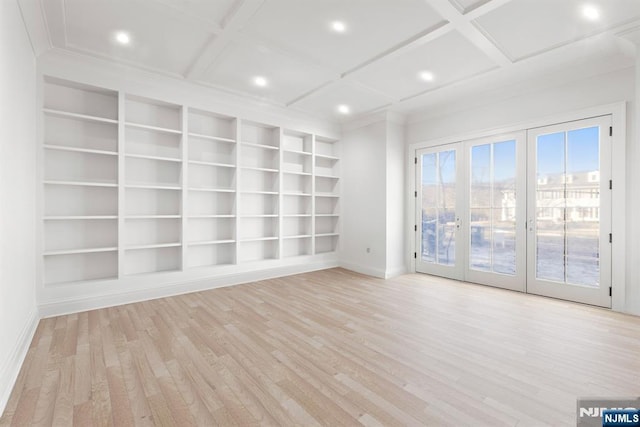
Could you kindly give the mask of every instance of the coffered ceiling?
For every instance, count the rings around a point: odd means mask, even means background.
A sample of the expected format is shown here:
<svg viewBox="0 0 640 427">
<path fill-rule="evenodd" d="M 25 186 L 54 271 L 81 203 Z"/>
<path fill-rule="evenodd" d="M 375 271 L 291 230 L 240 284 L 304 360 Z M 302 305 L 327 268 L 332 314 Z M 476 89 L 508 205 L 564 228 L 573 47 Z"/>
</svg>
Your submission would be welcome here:
<svg viewBox="0 0 640 427">
<path fill-rule="evenodd" d="M 640 24 L 640 1 L 634 0 L 19 0 L 25 12 L 40 11 L 42 28 L 28 25 L 32 40 L 42 40 L 40 51 L 62 49 L 119 62 L 323 117 L 348 119 L 381 109 L 409 112 L 443 99 L 450 92 L 515 82 L 519 79 L 548 79 L 550 75 L 577 69 L 570 64 L 591 65 L 608 58 L 609 67 L 629 66 L 623 56 L 615 56 L 617 34 Z M 129 44 L 119 43 L 115 37 L 120 32 L 127 33 Z"/>
</svg>

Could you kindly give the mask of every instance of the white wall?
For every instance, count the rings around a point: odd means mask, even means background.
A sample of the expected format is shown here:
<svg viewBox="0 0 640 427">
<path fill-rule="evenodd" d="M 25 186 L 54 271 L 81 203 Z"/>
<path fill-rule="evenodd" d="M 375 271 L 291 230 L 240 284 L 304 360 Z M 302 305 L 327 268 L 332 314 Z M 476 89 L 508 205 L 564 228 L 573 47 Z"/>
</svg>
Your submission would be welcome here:
<svg viewBox="0 0 640 427">
<path fill-rule="evenodd" d="M 340 264 L 349 269 L 378 277 L 387 278 L 406 272 L 405 230 L 404 212 L 406 189 L 404 184 L 405 168 L 404 125 L 395 115 L 382 113 L 348 125 L 343 131 L 342 142 L 342 204 L 341 208 L 342 228 Z"/>
<path fill-rule="evenodd" d="M 542 90 L 509 96 L 508 91 L 499 102 L 482 105 L 472 109 L 464 109 L 464 102 L 457 102 L 452 108 L 442 107 L 437 110 L 414 114 L 409 119 L 406 131 L 408 144 L 431 141 L 441 138 L 456 136 L 466 137 L 465 134 L 513 125 L 556 114 L 622 101 L 632 102 L 634 98 L 634 68 L 628 68 L 610 73 L 572 82 L 568 84 L 548 87 Z"/>
<path fill-rule="evenodd" d="M 635 95 L 633 104 L 634 110 L 630 112 L 629 129 L 629 136 L 627 146 L 627 187 L 628 191 L 627 204 L 627 297 L 627 311 L 640 316 L 640 262 L 640 225 L 637 220 L 640 210 L 640 198 L 637 193 L 640 186 L 640 151 L 640 132 L 636 132 L 640 124 L 640 110 L 638 106 L 640 102 L 640 45 L 637 46 L 638 52 L 636 57 L 635 78 Z"/>
<path fill-rule="evenodd" d="M 35 127 L 36 79 L 35 60 L 17 3 L 13 0 L 1 0 L 0 5 L 0 117 L 2 121 L 0 125 L 0 414 L 4 408 L 37 323 L 35 296 L 35 153 L 36 131 Z"/>
<path fill-rule="evenodd" d="M 640 160 L 640 151 L 636 149 L 637 141 L 634 130 L 636 121 L 635 104 L 636 79 L 640 77 L 640 72 L 634 67 L 620 70 L 529 93 L 505 94 L 500 101 L 467 109 L 460 106 L 465 104 L 457 102 L 455 106 L 442 107 L 437 111 L 427 111 L 411 116 L 406 129 L 407 137 L 407 144 L 421 144 L 438 143 L 447 140 L 462 140 L 471 138 L 480 133 L 486 134 L 492 130 L 511 127 L 563 113 L 569 113 L 583 109 L 619 102 L 627 102 L 626 151 L 627 172 L 626 188 L 630 189 L 626 195 L 627 214 L 625 226 L 627 241 L 626 262 L 617 262 L 626 270 L 626 304 L 625 311 L 640 314 L 640 268 L 637 261 L 640 255 L 640 227 L 635 226 L 639 204 L 634 189 L 640 188 L 640 175 L 636 170 Z M 477 98 L 472 101 L 477 105 Z"/>
<path fill-rule="evenodd" d="M 341 162 L 342 186 L 341 211 L 342 229 L 340 248 L 340 261 L 341 265 L 352 270 L 379 277 L 385 277 L 386 271 L 386 168 L 386 120 L 343 132 L 342 141 L 342 158 Z"/>
<path fill-rule="evenodd" d="M 404 222 L 404 213 L 405 199 L 410 191 L 404 185 L 405 173 L 405 167 L 404 124 L 390 119 L 387 126 L 386 167 L 387 180 L 386 221 L 387 249 L 386 262 L 387 276 L 395 276 L 406 272 L 406 261 L 408 254 L 405 250 L 405 235 L 409 225 Z"/>
</svg>

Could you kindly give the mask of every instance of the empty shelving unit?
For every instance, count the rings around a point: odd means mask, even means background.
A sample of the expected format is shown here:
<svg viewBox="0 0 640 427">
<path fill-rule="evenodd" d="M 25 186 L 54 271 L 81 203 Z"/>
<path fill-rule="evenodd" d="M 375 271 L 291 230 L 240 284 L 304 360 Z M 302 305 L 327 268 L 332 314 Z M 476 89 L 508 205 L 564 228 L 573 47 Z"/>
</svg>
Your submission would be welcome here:
<svg viewBox="0 0 640 427">
<path fill-rule="evenodd" d="M 64 294 L 65 287 L 84 282 L 83 289 L 102 292 L 110 286 L 123 290 L 150 289 L 159 281 L 167 285 L 306 263 L 336 258 L 339 234 L 339 148 L 337 140 L 302 131 L 210 111 L 204 108 L 44 76 L 42 114 L 42 230 L 43 286 L 51 292 Z"/>
</svg>

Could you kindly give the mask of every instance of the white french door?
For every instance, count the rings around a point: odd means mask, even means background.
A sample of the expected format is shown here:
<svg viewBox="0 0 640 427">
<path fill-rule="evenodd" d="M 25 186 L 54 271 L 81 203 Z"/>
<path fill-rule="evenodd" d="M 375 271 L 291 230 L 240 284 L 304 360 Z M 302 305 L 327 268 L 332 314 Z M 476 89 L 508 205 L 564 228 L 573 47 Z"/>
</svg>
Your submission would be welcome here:
<svg viewBox="0 0 640 427">
<path fill-rule="evenodd" d="M 463 278 L 464 256 L 461 242 L 462 232 L 462 205 L 464 201 L 463 184 L 464 170 L 461 166 L 463 151 L 460 143 L 439 147 L 420 150 L 417 154 L 417 172 L 416 176 L 417 200 L 417 220 L 418 235 L 416 253 L 416 271 L 460 280 Z"/>
<path fill-rule="evenodd" d="M 418 174 L 417 191 L 418 213 L 418 242 L 416 250 L 416 271 L 461 280 L 471 281 L 509 289 L 524 290 L 525 274 L 525 212 L 524 133 L 497 136 L 421 150 L 417 153 Z"/>
<path fill-rule="evenodd" d="M 610 307 L 611 251 L 609 241 L 611 210 L 611 197 L 609 189 L 611 150 L 609 131 L 611 117 L 607 116 L 417 150 L 416 193 L 416 271 L 456 279 L 602 306 Z"/>
<path fill-rule="evenodd" d="M 611 138 L 609 132 L 611 124 L 611 115 L 529 130 L 528 135 L 528 231 L 527 292 L 611 308 L 611 247 L 609 238 L 611 231 Z"/>
<path fill-rule="evenodd" d="M 526 209 L 525 159 L 526 153 L 524 132 L 520 132 L 465 142 L 467 163 L 464 168 L 469 172 L 466 178 L 468 193 L 465 209 L 468 223 L 465 228 L 468 235 L 465 246 L 468 250 L 465 265 L 465 280 L 513 290 L 524 291 L 526 272 L 526 231 L 525 227 Z"/>
</svg>

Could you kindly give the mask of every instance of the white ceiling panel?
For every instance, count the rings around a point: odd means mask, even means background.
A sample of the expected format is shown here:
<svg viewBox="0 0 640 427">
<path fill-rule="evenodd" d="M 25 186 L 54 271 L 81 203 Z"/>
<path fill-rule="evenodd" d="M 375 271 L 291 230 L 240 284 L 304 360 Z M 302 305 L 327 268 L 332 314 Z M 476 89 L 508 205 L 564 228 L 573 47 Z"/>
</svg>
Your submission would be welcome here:
<svg viewBox="0 0 640 427">
<path fill-rule="evenodd" d="M 205 81 L 214 85 L 268 99 L 285 104 L 336 77 L 327 70 L 316 67 L 295 59 L 264 46 L 236 42 L 232 42 L 218 58 L 208 72 Z M 253 79 L 258 76 L 266 78 L 268 84 L 264 87 L 259 87 L 254 84 Z"/>
<path fill-rule="evenodd" d="M 335 71 L 345 72 L 363 63 L 385 51 L 443 22 L 443 18 L 432 9 L 425 0 L 399 0 L 387 1 L 355 0 L 268 0 L 244 27 L 243 32 L 261 40 L 267 41 L 287 49 L 320 64 L 329 64 Z M 333 21 L 342 21 L 346 26 L 346 32 L 336 33 L 330 29 Z"/>
<path fill-rule="evenodd" d="M 221 27 L 225 18 L 228 14 L 236 0 L 153 0 L 180 13 L 184 14 L 197 19 L 205 20 L 209 22 L 214 23 L 218 26 Z"/>
<path fill-rule="evenodd" d="M 329 85 L 298 101 L 293 106 L 324 117 L 328 117 L 332 116 L 337 119 L 348 119 L 359 114 L 379 108 L 389 104 L 390 100 L 385 96 L 356 84 L 345 81 L 339 81 L 339 82 Z M 350 111 L 349 115 L 342 115 L 337 110 L 338 105 L 345 105 L 349 107 Z"/>
<path fill-rule="evenodd" d="M 385 93 L 395 99 L 400 99 L 445 85 L 483 72 L 495 67 L 494 63 L 480 50 L 458 32 L 453 31 L 424 45 L 389 60 L 379 62 L 358 73 L 356 78 L 366 84 Z M 432 73 L 433 81 L 426 81 L 420 78 L 420 73 L 426 71 Z"/>
<path fill-rule="evenodd" d="M 503 51 L 515 60 L 541 53 L 553 48 L 640 18 L 640 0 L 593 0 L 586 2 L 582 0 L 514 0 L 480 17 L 475 21 L 476 25 L 497 43 Z M 583 8 L 587 5 L 591 5 L 599 11 L 600 18 L 591 22 L 583 16 Z"/>
<path fill-rule="evenodd" d="M 66 25 L 66 42 L 68 46 L 115 59 L 130 61 L 152 68 L 172 73 L 180 74 L 184 73 L 208 40 L 212 37 L 212 33 L 205 30 L 202 25 L 189 25 L 189 21 L 171 9 L 155 1 L 123 0 L 102 1 L 98 0 L 65 0 L 64 17 Z M 120 30 L 125 30 L 131 35 L 131 44 L 127 46 L 118 45 L 114 40 L 114 33 Z"/>
</svg>

